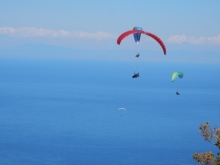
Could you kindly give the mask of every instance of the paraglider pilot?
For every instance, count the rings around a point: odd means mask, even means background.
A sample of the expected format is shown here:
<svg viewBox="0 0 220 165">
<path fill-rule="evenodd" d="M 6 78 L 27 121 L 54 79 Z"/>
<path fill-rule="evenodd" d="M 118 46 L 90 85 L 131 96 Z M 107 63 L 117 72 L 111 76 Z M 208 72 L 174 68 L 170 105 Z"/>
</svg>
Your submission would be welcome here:
<svg viewBox="0 0 220 165">
<path fill-rule="evenodd" d="M 135 74 L 131 77 L 134 78 L 138 78 L 139 77 L 139 73 L 133 73 Z"/>
<path fill-rule="evenodd" d="M 135 57 L 139 58 L 138 57 L 140 56 L 139 52 L 138 55 L 137 53 Z"/>
</svg>

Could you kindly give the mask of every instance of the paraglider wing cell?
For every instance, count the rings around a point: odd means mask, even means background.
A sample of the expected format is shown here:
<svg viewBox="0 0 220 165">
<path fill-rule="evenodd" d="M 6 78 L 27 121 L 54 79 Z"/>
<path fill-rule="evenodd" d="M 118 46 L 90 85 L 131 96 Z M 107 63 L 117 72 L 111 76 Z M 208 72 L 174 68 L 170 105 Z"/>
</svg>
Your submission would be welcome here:
<svg viewBox="0 0 220 165">
<path fill-rule="evenodd" d="M 166 54 L 166 49 L 165 45 L 161 39 L 157 36 L 151 33 L 147 32 L 145 32 L 145 34 L 151 37 L 157 41 L 160 45 L 162 47 L 164 54 L 165 56 Z"/>
<path fill-rule="evenodd" d="M 139 44 L 141 36 L 141 33 L 135 33 L 133 34 L 135 42 L 138 44 Z M 142 28 L 140 27 L 134 27 L 133 30 L 142 30 Z"/>
<path fill-rule="evenodd" d="M 174 72 L 172 75 L 171 81 L 173 82 L 176 78 L 177 76 L 177 72 Z"/>
<path fill-rule="evenodd" d="M 179 72 L 179 76 L 178 74 L 179 78 L 181 78 L 183 77 L 183 73 L 181 72 Z"/>
</svg>

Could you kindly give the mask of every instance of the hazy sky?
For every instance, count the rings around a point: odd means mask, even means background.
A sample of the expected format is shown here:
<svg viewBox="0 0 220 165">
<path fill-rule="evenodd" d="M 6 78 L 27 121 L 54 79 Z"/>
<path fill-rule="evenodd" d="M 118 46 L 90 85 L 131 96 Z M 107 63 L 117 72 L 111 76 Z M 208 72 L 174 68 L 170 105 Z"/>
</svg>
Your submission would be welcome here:
<svg viewBox="0 0 220 165">
<path fill-rule="evenodd" d="M 54 0 L 39 0 L 35 1 L 25 0 L 2 0 L 0 14 L 0 48 L 19 46 L 22 45 L 35 45 L 44 44 L 79 49 L 113 50 L 122 49 L 129 49 L 133 43 L 133 38 L 131 37 L 124 41 L 120 47 L 116 43 L 117 37 L 123 32 L 131 29 L 135 26 L 141 26 L 144 30 L 155 34 L 163 40 L 167 47 L 168 53 L 176 50 L 181 51 L 203 51 L 220 52 L 220 17 L 219 13 L 220 1 L 218 0 L 209 1 L 205 0 L 195 0 L 191 1 L 179 0 L 178 1 L 172 0 L 161 1 L 157 0 L 152 1 L 150 0 L 129 0 L 125 1 L 119 0 L 104 1 L 98 0 L 93 1 L 89 0 L 83 0 L 79 1 L 67 0 L 62 1 Z M 159 50 L 160 48 L 155 41 L 144 36 L 141 43 L 146 42 L 146 49 Z"/>
</svg>

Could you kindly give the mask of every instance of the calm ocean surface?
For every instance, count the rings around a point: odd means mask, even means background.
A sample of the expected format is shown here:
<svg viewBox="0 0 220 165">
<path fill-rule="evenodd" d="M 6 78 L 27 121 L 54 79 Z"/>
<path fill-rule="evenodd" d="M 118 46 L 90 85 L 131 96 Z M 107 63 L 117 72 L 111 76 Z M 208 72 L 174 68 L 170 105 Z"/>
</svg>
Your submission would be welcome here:
<svg viewBox="0 0 220 165">
<path fill-rule="evenodd" d="M 147 63 L 144 71 L 140 73 L 140 77 L 136 79 L 131 78 L 133 72 L 131 64 L 127 62 L 98 61 L 47 60 L 15 59 L 0 59 L 0 165 L 7 165 L 178 165 L 193 165 L 197 163 L 192 159 L 192 154 L 197 151 L 201 152 L 210 151 L 217 152 L 217 148 L 205 141 L 197 133 L 200 123 L 210 122 L 211 127 L 220 126 L 220 66 L 215 64 L 181 64 Z M 171 76 L 173 71 L 181 71 L 185 74 L 182 80 L 171 83 Z M 118 108 L 126 108 L 126 111 L 118 111 Z M 174 94 L 178 89 L 180 96 Z"/>
</svg>

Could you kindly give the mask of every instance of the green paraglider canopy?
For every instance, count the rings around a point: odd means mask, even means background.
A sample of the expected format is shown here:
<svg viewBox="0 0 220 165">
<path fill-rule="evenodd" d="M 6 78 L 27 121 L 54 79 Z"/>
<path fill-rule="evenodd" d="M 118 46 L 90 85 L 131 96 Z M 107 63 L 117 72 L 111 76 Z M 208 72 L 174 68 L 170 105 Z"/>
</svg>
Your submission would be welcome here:
<svg viewBox="0 0 220 165">
<path fill-rule="evenodd" d="M 183 73 L 181 72 L 175 72 L 172 74 L 172 78 L 171 81 L 174 82 L 175 81 L 177 77 L 182 78 L 183 77 Z"/>
</svg>

